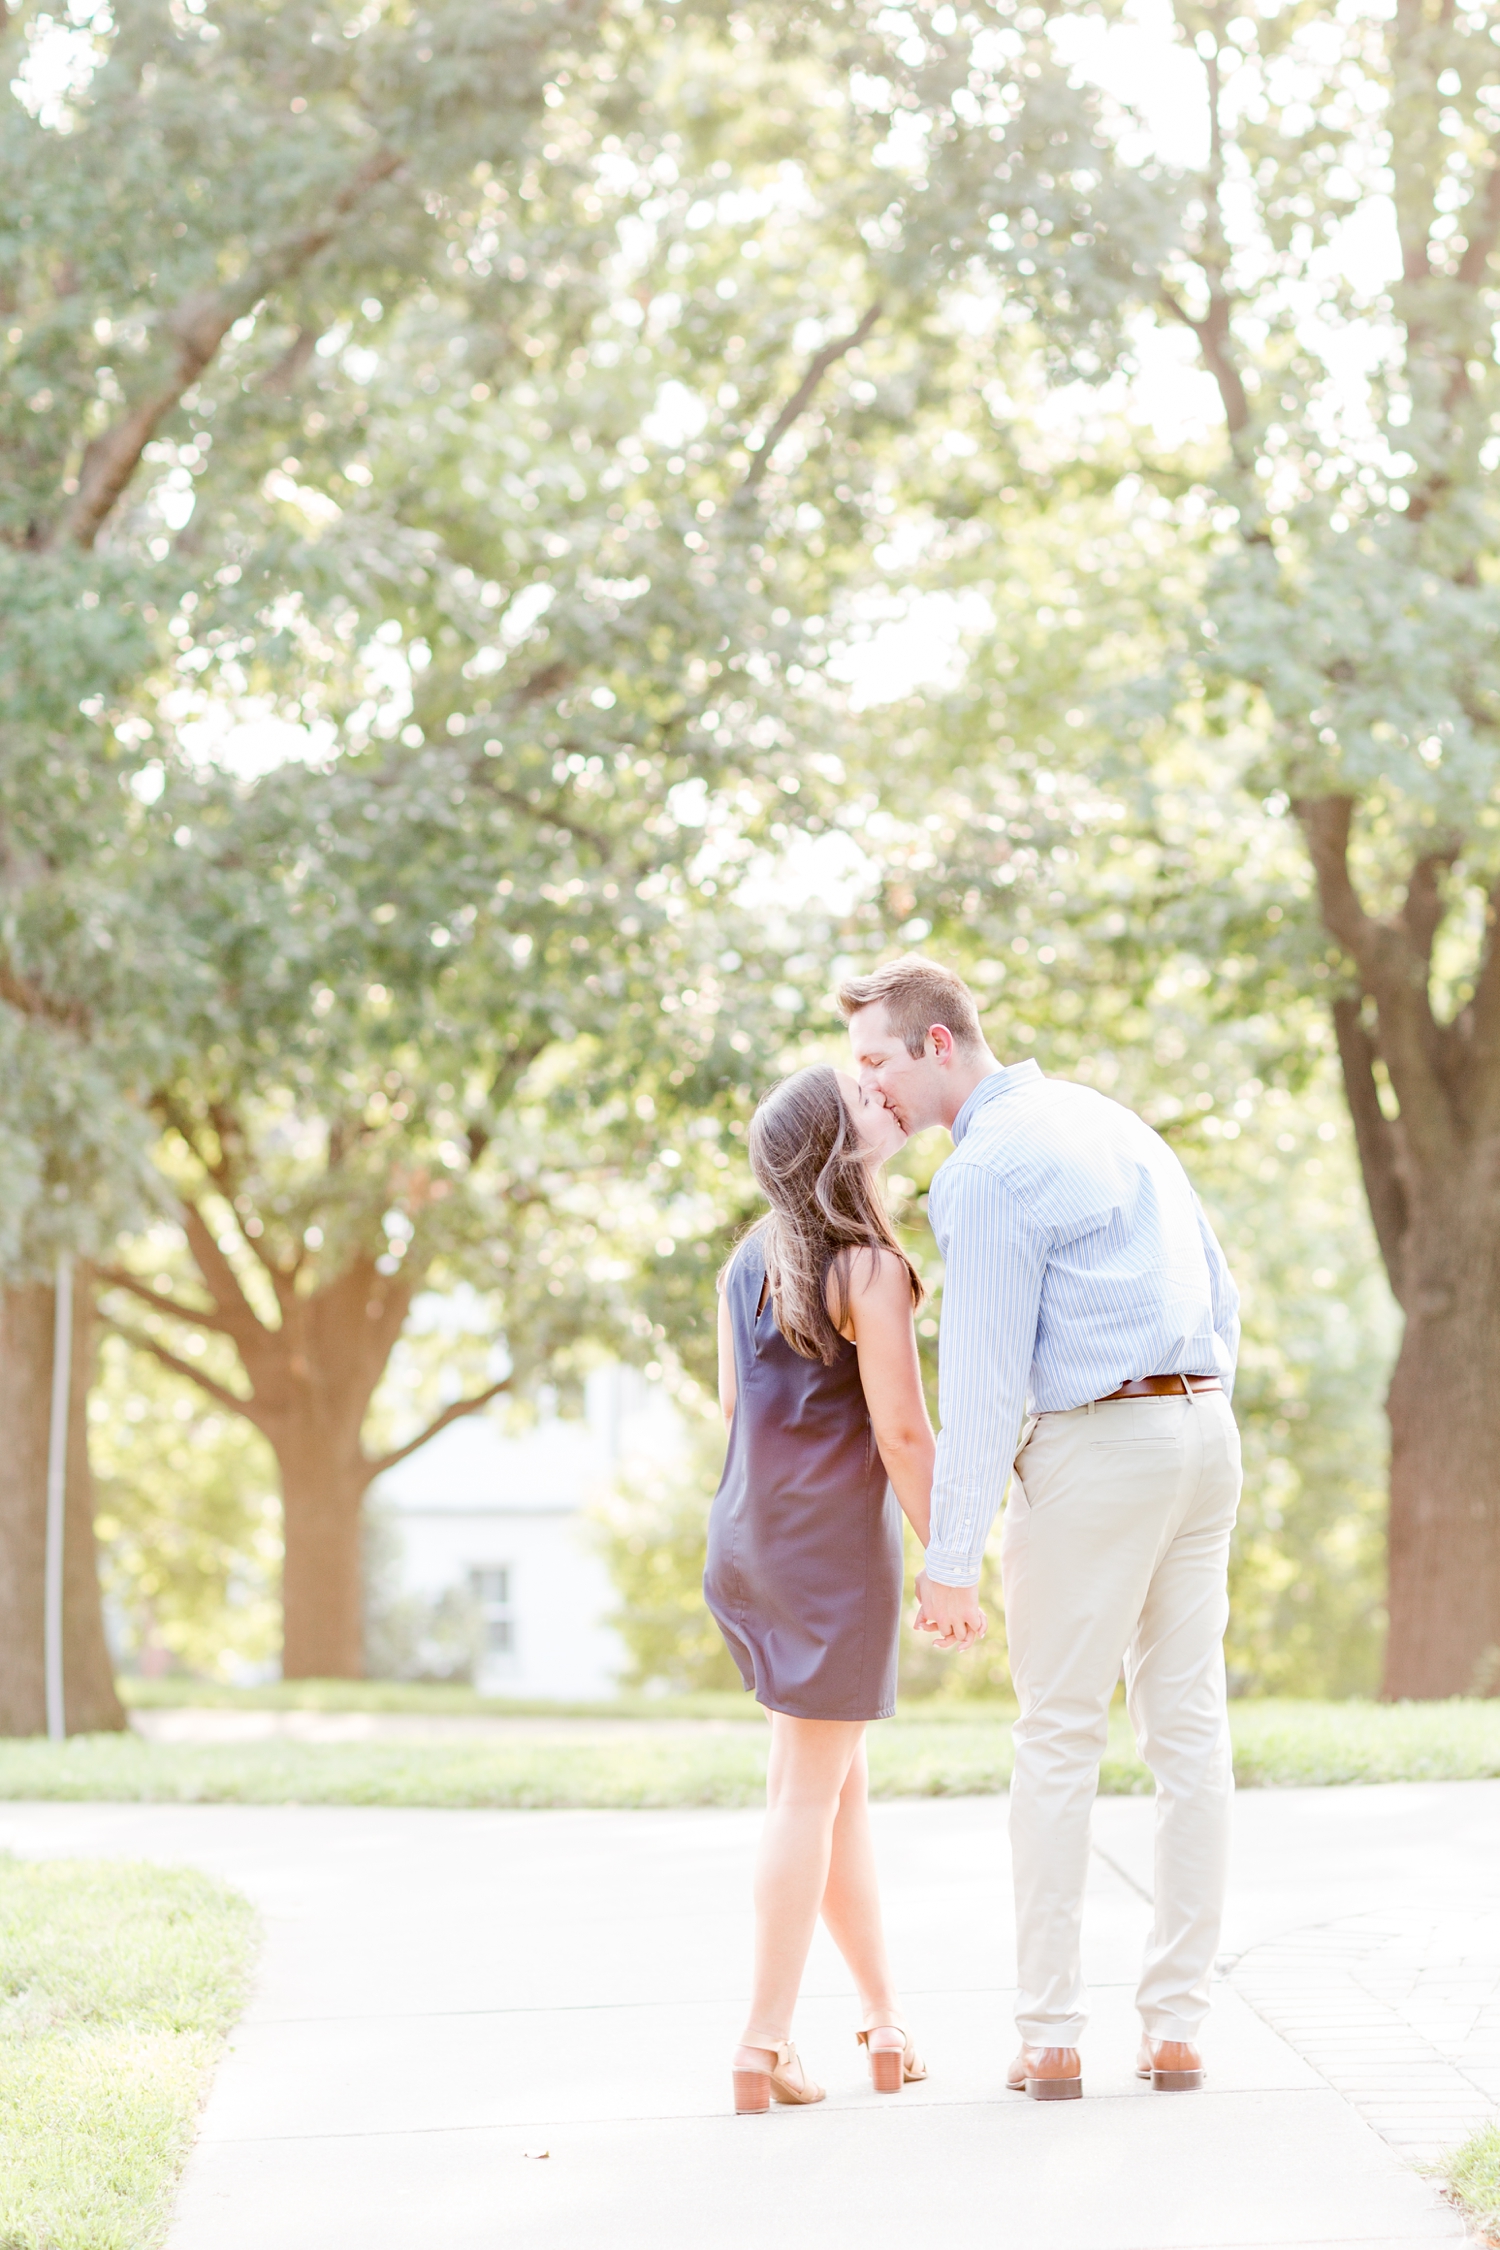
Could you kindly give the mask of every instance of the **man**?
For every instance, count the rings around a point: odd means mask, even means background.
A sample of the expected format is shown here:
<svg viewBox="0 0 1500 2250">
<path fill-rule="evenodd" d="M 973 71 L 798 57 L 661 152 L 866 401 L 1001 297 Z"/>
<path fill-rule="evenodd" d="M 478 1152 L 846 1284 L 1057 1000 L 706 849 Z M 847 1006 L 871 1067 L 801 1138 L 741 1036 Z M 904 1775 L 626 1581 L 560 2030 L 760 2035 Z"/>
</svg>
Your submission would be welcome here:
<svg viewBox="0 0 1500 2250">
<path fill-rule="evenodd" d="M 1043 1075 L 1033 1060 L 1002 1068 L 985 1044 L 973 995 L 957 976 L 916 955 L 844 984 L 838 994 L 863 1084 L 879 1094 L 907 1134 L 942 1123 L 956 1144 L 929 1191 L 928 1213 L 945 1266 L 940 1355 L 940 1432 L 918 1622 L 945 1648 L 969 1647 L 985 1630 L 975 1590 L 987 1535 L 1014 1465 L 1000 1551 L 1011 1668 L 1019 1704 L 1010 1815 L 1016 1903 L 1021 2047 L 1007 2082 L 1039 2100 L 1081 2095 L 1080 2038 L 1087 2022 L 1079 1940 L 1091 1816 L 1112 1693 L 1123 1661 L 1130 1715 L 1157 1790 L 1154 1922 L 1137 1997 L 1144 2032 L 1136 2070 L 1163 2091 L 1202 2084 L 1198 2045 L 1222 1914 L 1232 1777 L 1222 1642 L 1227 1616 L 1227 1555 L 1240 1489 L 1240 1448 L 1229 1401 L 1239 1332 L 1236 1288 L 1177 1157 L 1137 1116 L 1092 1090 Z"/>
</svg>

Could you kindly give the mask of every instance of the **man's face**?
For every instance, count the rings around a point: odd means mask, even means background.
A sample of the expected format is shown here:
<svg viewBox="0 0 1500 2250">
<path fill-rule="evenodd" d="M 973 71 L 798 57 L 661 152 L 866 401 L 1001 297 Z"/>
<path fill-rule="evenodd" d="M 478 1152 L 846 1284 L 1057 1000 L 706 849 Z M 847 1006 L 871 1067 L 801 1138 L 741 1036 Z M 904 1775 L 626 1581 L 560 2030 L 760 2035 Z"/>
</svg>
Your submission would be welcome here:
<svg viewBox="0 0 1500 2250">
<path fill-rule="evenodd" d="M 913 1057 L 889 1023 L 883 1001 L 856 1011 L 847 1025 L 862 1089 L 879 1097 L 907 1136 L 942 1121 L 945 1078 L 931 1034 L 926 1038 L 922 1054 Z"/>
</svg>

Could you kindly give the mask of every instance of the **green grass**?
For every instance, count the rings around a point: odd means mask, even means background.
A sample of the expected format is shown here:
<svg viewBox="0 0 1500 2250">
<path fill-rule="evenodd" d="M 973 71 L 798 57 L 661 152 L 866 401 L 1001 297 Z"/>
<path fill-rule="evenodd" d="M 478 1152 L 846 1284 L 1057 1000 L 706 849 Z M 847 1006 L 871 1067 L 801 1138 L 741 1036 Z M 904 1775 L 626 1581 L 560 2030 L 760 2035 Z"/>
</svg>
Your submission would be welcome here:
<svg viewBox="0 0 1500 2250">
<path fill-rule="evenodd" d="M 1454 2195 L 1479 2230 L 1482 2241 L 1500 2244 L 1500 2126 L 1490 2125 L 1481 2129 L 1452 2156 L 1444 2170 L 1447 2182 Z"/>
<path fill-rule="evenodd" d="M 255 1942 L 253 1911 L 241 1897 L 199 1873 L 128 1864 L 0 1859 L 0 2250 L 152 2250 L 165 2237 L 173 2194 L 214 2060 L 244 2001 Z"/>
<path fill-rule="evenodd" d="M 1231 1705 L 1236 1778 L 1243 1787 L 1301 1786 L 1500 1777 L 1500 1698 L 1417 1703 L 1244 1701 Z"/>
<path fill-rule="evenodd" d="M 220 1746 L 148 1743 L 129 1736 L 85 1736 L 57 1746 L 38 1739 L 0 1742 L 0 1798 L 517 1808 L 734 1806 L 756 1803 L 762 1794 L 768 1732 L 756 1709 L 741 1698 L 713 1698 L 711 1716 L 729 1711 L 745 1725 L 623 1731 L 608 1718 L 580 1717 L 566 1736 L 326 1745 L 279 1741 Z M 1500 1700 L 1413 1705 L 1246 1702 L 1231 1707 L 1237 1777 L 1244 1787 L 1500 1777 Z M 1005 1789 L 1012 1767 L 1011 1706 L 955 1702 L 909 1703 L 893 1723 L 872 1727 L 869 1740 L 873 1792 L 883 1797 L 983 1794 Z M 1122 1708 L 1115 1708 L 1101 1780 L 1105 1794 L 1141 1793 L 1151 1788 Z M 652 1716 L 688 1717 L 687 1700 L 649 1699 Z M 562 1717 L 578 1707 L 532 1707 Z"/>
<path fill-rule="evenodd" d="M 625 1807 L 742 1804 L 754 1801 L 763 1790 L 766 1730 L 758 1726 L 707 1732 L 701 1741 L 666 1732 L 659 1740 L 611 1742 L 602 1723 L 598 1734 L 576 1742 L 383 1743 L 326 1745 L 278 1742 L 225 1746 L 147 1744 L 124 1736 L 81 1737 L 59 1747 L 38 1741 L 0 1743 L 0 1798 L 63 1798 L 138 1801 L 520 1808 L 584 1806 Z"/>
<path fill-rule="evenodd" d="M 151 1709 L 201 1708 L 331 1712 L 360 1712 L 442 1716 L 536 1716 L 593 1718 L 744 1718 L 755 1714 L 744 1694 L 737 1691 L 674 1695 L 625 1694 L 605 1701 L 540 1701 L 484 1695 L 467 1686 L 438 1683 L 320 1679 L 279 1682 L 248 1688 L 174 1677 L 154 1680 L 124 1677 L 116 1682 L 126 1708 Z"/>
</svg>

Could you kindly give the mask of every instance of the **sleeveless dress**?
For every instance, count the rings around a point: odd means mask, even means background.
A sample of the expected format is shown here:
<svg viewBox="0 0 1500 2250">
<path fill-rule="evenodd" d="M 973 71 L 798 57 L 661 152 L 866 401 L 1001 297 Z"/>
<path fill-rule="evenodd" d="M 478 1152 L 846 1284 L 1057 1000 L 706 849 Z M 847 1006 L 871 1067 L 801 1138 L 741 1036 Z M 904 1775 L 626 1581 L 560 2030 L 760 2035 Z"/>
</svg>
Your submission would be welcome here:
<svg viewBox="0 0 1500 2250">
<path fill-rule="evenodd" d="M 769 1293 L 758 1311 L 766 1271 L 760 1245 L 751 1237 L 736 1256 L 723 1282 L 734 1344 L 736 1400 L 724 1473 L 709 1516 L 705 1598 L 747 1686 L 771 1710 L 813 1719 L 874 1720 L 894 1712 L 903 1558 L 900 1513 L 878 1452 L 860 1380 L 856 1348 L 842 1338 L 832 1366 L 797 1354 L 778 1330 Z"/>
</svg>

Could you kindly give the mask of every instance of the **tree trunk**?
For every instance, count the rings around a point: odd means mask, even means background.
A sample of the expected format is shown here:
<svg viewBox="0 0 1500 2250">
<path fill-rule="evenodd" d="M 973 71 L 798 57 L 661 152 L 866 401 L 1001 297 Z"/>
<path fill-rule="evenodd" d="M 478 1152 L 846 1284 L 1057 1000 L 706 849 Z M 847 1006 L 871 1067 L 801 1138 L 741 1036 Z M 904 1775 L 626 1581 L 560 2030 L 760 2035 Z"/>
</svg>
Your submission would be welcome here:
<svg viewBox="0 0 1500 2250">
<path fill-rule="evenodd" d="M 1500 1206 L 1492 1165 L 1477 1163 L 1440 1183 L 1412 1183 L 1403 1261 L 1406 1326 L 1387 1400 L 1392 1436 L 1389 1536 L 1390 1619 L 1383 1692 L 1389 1698 L 1428 1698 L 1491 1692 L 1500 1687 Z"/>
<path fill-rule="evenodd" d="M 277 1452 L 282 1473 L 285 1554 L 283 1586 L 283 1678 L 361 1678 L 364 1672 L 361 1506 L 371 1472 L 365 1460 L 310 1433 L 284 1439 Z"/>
<path fill-rule="evenodd" d="M 1450 843 L 1415 862 L 1401 907 L 1381 917 L 1367 911 L 1348 867 L 1354 801 L 1342 796 L 1303 800 L 1295 807 L 1312 858 L 1325 922 L 1356 968 L 1362 995 L 1343 994 L 1331 1013 L 1374 1231 L 1406 1327 L 1387 1399 L 1392 1441 L 1389 1535 L 1389 1631 L 1382 1693 L 1387 1699 L 1447 1697 L 1500 1690 L 1500 945 L 1500 886 L 1490 899 L 1486 939 L 1471 997 L 1451 1021 L 1439 1018 L 1431 1000 L 1433 942 L 1448 910 L 1442 883 L 1458 849 Z"/>
<path fill-rule="evenodd" d="M 0 1735 L 31 1735 L 46 1731 L 44 1656 L 44 1590 L 48 1458 L 56 1292 L 42 1283 L 0 1289 Z M 87 1406 L 95 1350 L 93 1298 L 87 1275 L 80 1272 L 75 1292 L 65 1505 L 63 1670 L 65 1723 L 69 1733 L 123 1729 L 126 1720 L 115 1689 L 104 1632 L 94 1532 L 94 1493 L 88 1458 Z"/>
<path fill-rule="evenodd" d="M 182 1303 L 123 1267 L 105 1270 L 105 1283 L 181 1322 L 231 1339 L 249 1390 L 235 1393 L 154 1335 L 110 1315 L 116 1332 L 198 1387 L 224 1411 L 244 1415 L 271 1444 L 281 1473 L 284 1524 L 283 1677 L 362 1678 L 364 1667 L 361 1515 L 365 1492 L 374 1478 L 424 1445 L 449 1423 L 478 1411 L 510 1385 L 508 1376 L 442 1408 L 418 1435 L 377 1458 L 364 1453 L 360 1434 L 425 1267 L 410 1251 L 399 1279 L 381 1270 L 384 1253 L 373 1245 L 354 1253 L 315 1289 L 305 1287 L 310 1257 L 301 1236 L 275 1253 L 276 1212 L 270 1213 L 270 1232 L 240 1188 L 240 1174 L 226 1155 L 205 1154 L 191 1119 L 176 1127 L 241 1226 L 244 1243 L 268 1275 L 278 1300 L 280 1324 L 267 1324 L 247 1295 L 214 1227 L 190 1198 L 182 1204 L 183 1226 L 213 1312 Z M 213 1122 L 221 1147 L 243 1147 L 243 1136 L 222 1111 Z"/>
</svg>

